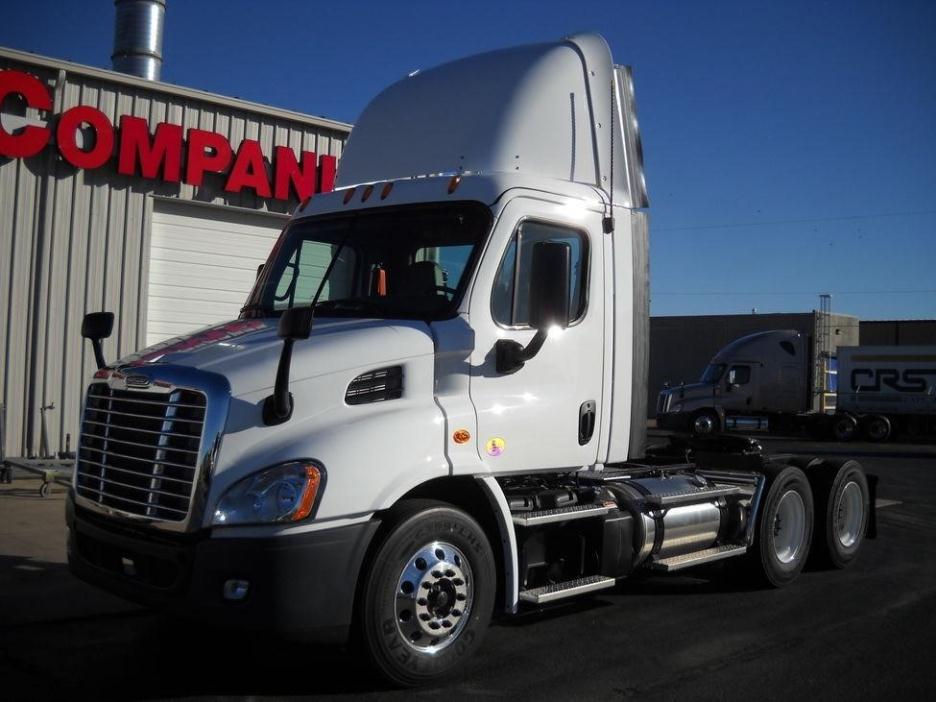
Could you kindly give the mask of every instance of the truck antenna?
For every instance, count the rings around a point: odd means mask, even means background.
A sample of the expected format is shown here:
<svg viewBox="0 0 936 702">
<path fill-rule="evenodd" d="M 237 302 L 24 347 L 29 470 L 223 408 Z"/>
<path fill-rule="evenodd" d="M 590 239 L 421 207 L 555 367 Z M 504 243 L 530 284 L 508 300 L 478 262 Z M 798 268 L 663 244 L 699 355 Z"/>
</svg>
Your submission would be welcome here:
<svg viewBox="0 0 936 702">
<path fill-rule="evenodd" d="M 604 218 L 602 222 L 602 229 L 605 234 L 611 234 L 614 230 L 614 212 L 613 208 L 614 194 L 614 127 L 615 123 L 614 119 L 615 113 L 615 84 L 613 70 L 612 68 L 612 73 L 610 101 L 611 106 L 610 123 L 610 170 L 609 211 L 609 215 Z"/>
</svg>

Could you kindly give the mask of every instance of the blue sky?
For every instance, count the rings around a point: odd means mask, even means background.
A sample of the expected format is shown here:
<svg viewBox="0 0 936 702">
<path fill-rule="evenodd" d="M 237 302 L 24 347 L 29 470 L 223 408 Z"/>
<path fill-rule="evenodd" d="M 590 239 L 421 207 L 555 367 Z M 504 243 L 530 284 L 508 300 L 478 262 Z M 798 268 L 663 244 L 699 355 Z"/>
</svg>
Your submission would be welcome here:
<svg viewBox="0 0 936 702">
<path fill-rule="evenodd" d="M 580 30 L 598 30 L 608 38 L 617 62 L 633 64 L 651 200 L 653 314 L 691 314 L 812 310 L 821 291 L 833 291 L 833 310 L 870 319 L 936 317 L 936 1 L 635 2 L 480 0 L 469 2 L 267 2 L 240 0 L 188 2 L 168 0 L 163 80 L 353 123 L 371 95 L 410 71 L 467 54 L 513 44 L 552 39 Z M 113 2 L 1 1 L 0 45 L 107 68 L 112 41 Z"/>
</svg>

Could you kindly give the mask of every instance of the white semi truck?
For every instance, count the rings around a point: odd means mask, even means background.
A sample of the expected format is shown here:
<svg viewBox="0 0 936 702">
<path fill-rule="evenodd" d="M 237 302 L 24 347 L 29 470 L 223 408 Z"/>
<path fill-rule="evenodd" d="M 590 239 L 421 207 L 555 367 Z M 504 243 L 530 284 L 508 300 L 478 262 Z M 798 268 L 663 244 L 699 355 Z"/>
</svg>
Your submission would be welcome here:
<svg viewBox="0 0 936 702">
<path fill-rule="evenodd" d="M 721 349 L 704 369 L 698 382 L 664 389 L 657 398 L 657 426 L 706 436 L 723 431 L 755 432 L 780 431 L 804 431 L 817 438 L 831 437 L 842 442 L 861 436 L 878 443 L 900 435 L 936 436 L 936 346 L 876 346 L 838 347 L 835 359 L 835 384 L 828 383 L 830 358 L 815 358 L 809 338 L 796 330 L 771 330 L 740 337 Z"/>
<path fill-rule="evenodd" d="M 446 675 L 479 647 L 490 617 L 602 590 L 638 571 L 669 572 L 731 558 L 763 582 L 779 587 L 797 578 L 808 556 L 845 567 L 874 529 L 873 485 L 856 462 L 767 458 L 746 439 L 645 449 L 648 318 L 647 204 L 630 71 L 613 65 L 608 45 L 597 35 L 578 35 L 560 41 L 486 53 L 413 74 L 379 94 L 361 115 L 342 156 L 337 190 L 301 204 L 279 238 L 238 318 L 106 364 L 100 347 L 114 320 L 108 312 L 87 315 L 82 332 L 93 343 L 99 367 L 87 390 L 75 478 L 67 509 L 70 568 L 77 576 L 130 599 L 238 627 L 268 629 L 316 641 L 357 640 L 378 671 L 395 683 L 414 685 Z"/>
</svg>

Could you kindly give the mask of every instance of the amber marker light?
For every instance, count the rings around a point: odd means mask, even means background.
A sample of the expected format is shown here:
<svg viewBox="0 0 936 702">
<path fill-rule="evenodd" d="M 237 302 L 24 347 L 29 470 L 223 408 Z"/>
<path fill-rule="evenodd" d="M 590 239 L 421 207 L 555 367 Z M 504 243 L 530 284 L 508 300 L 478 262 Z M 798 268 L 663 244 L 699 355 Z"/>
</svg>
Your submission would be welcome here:
<svg viewBox="0 0 936 702">
<path fill-rule="evenodd" d="M 346 191 L 343 200 L 343 205 L 347 205 L 353 197 L 355 192 L 356 188 L 351 188 Z"/>
<path fill-rule="evenodd" d="M 364 190 L 362 195 L 361 202 L 366 202 L 373 192 L 374 188 L 372 184 L 367 186 Z"/>
<path fill-rule="evenodd" d="M 469 431 L 465 429 L 458 429 L 453 434 L 453 441 L 457 444 L 465 444 L 470 440 L 471 436 Z"/>
<path fill-rule="evenodd" d="M 321 483 L 321 474 L 319 470 L 315 465 L 305 463 L 306 481 L 302 496 L 298 507 L 292 516 L 288 517 L 290 521 L 299 521 L 306 518 L 310 514 L 315 502 L 318 490 Z"/>
<path fill-rule="evenodd" d="M 383 187 L 380 194 L 380 199 L 383 200 L 389 195 L 393 187 L 393 182 L 387 182 Z"/>
<path fill-rule="evenodd" d="M 461 175 L 455 175 L 450 179 L 447 190 L 448 194 L 453 194 L 458 187 L 461 181 Z"/>
</svg>

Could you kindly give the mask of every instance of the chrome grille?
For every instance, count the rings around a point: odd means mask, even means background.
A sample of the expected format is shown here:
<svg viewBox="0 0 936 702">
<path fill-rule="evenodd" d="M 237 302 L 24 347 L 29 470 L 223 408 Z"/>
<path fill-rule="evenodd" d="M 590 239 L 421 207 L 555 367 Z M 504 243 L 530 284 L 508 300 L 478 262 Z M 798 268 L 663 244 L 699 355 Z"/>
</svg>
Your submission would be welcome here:
<svg viewBox="0 0 936 702">
<path fill-rule="evenodd" d="M 82 423 L 75 484 L 78 495 L 104 506 L 155 520 L 182 522 L 189 514 L 197 472 L 206 410 L 206 396 L 201 392 L 185 389 L 174 389 L 169 392 L 113 389 L 106 383 L 94 383 L 89 387 Z"/>
</svg>

